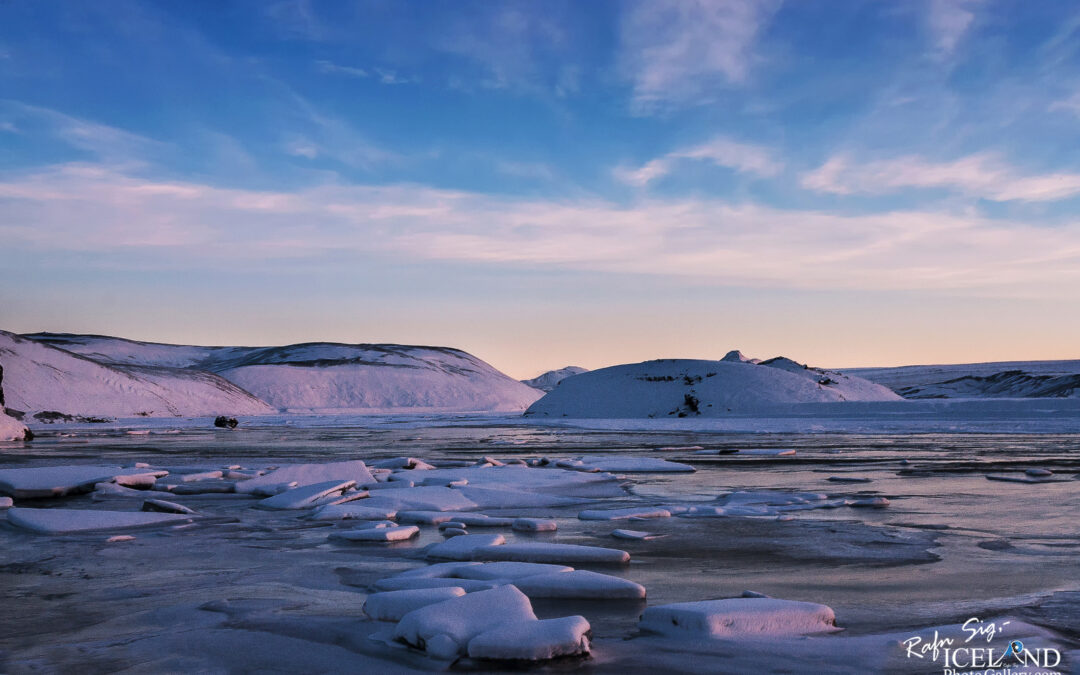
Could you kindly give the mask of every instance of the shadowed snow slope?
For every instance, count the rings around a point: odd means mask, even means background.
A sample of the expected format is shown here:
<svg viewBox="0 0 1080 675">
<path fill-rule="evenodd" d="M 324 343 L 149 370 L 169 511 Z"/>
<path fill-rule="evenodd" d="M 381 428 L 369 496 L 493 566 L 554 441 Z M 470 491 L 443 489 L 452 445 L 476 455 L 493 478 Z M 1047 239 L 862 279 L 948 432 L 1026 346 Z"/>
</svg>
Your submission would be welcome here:
<svg viewBox="0 0 1080 675">
<path fill-rule="evenodd" d="M 0 408 L 0 441 L 6 441 L 21 440 L 25 438 L 27 429 L 21 422 L 8 415 Z"/>
<path fill-rule="evenodd" d="M 892 401 L 901 398 L 887 388 L 863 379 L 806 367 L 783 357 L 756 364 L 742 361 L 661 360 L 610 367 L 569 378 L 529 408 L 526 415 L 561 416 L 584 418 L 621 418 L 707 416 L 720 416 L 730 411 L 745 411 L 796 404 L 853 401 Z"/>
<path fill-rule="evenodd" d="M 162 416 L 205 416 L 221 414 L 244 415 L 273 413 L 272 408 L 247 392 L 219 376 L 203 371 L 135 365 L 109 366 L 78 355 L 0 330 L 0 362 L 4 369 L 4 388 L 7 407 L 30 414 L 53 411 L 71 415 L 129 417 L 139 415 Z"/>
<path fill-rule="evenodd" d="M 571 376 L 587 372 L 589 371 L 584 368 L 576 366 L 569 366 L 561 369 L 548 371 L 537 377 L 532 379 L 521 381 L 526 385 L 544 392 L 549 392 L 555 388 L 561 381 Z"/>
<path fill-rule="evenodd" d="M 850 368 L 847 372 L 886 386 L 906 398 L 1080 398 L 1080 360 L 1059 361 L 999 362 L 967 364 L 909 366 L 890 368 Z"/>
<path fill-rule="evenodd" d="M 307 343 L 281 347 L 201 347 L 138 342 L 110 337 L 43 333 L 26 336 L 112 365 L 162 366 L 214 372 L 280 410 L 332 412 L 360 411 L 505 412 L 522 411 L 542 393 L 509 377 L 468 353 L 451 348 L 374 344 Z"/>
</svg>

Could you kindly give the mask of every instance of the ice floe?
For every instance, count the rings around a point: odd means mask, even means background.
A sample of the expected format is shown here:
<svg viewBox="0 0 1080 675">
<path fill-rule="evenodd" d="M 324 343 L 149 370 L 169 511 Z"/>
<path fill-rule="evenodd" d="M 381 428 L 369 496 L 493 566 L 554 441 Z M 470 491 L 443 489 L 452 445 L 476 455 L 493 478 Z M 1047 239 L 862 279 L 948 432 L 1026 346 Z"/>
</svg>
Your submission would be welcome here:
<svg viewBox="0 0 1080 675">
<path fill-rule="evenodd" d="M 408 613 L 422 607 L 465 595 L 465 590 L 460 587 L 450 586 L 449 587 L 392 591 L 377 593 L 368 596 L 363 606 L 364 612 L 372 619 L 384 621 L 399 621 Z"/>
<path fill-rule="evenodd" d="M 884 508 L 890 505 L 890 500 L 885 497 L 868 497 L 866 498 L 861 498 L 845 500 L 845 504 L 852 507 Z"/>
<path fill-rule="evenodd" d="M 184 514 L 192 515 L 196 514 L 196 511 L 184 505 L 169 501 L 160 499 L 146 499 L 143 503 L 141 511 L 154 512 Z"/>
<path fill-rule="evenodd" d="M 417 487 L 395 490 L 383 490 L 376 493 L 364 500 L 365 505 L 399 512 L 413 510 L 450 511 L 470 510 L 478 508 L 477 504 L 464 494 L 461 490 L 442 487 Z"/>
<path fill-rule="evenodd" d="M 468 642 L 467 651 L 470 658 L 481 659 L 525 661 L 540 661 L 566 656 L 589 655 L 591 627 L 587 620 L 579 615 L 559 618 L 511 623 L 496 627 L 481 633 Z"/>
<path fill-rule="evenodd" d="M 646 608 L 640 620 L 639 629 L 672 637 L 691 639 L 803 635 L 836 631 L 835 613 L 827 606 L 813 603 L 767 598 L 730 598 L 724 599 L 670 604 Z"/>
<path fill-rule="evenodd" d="M 531 598 L 590 599 L 603 600 L 632 600 L 643 599 L 647 596 L 645 587 L 634 582 L 618 577 L 585 570 L 573 570 L 566 572 L 560 572 L 526 576 L 513 579 L 512 583 Z"/>
<path fill-rule="evenodd" d="M 375 479 L 362 460 L 316 464 L 299 464 L 283 466 L 267 473 L 238 483 L 236 488 L 237 492 L 267 496 L 272 496 L 280 491 L 277 487 L 283 484 L 298 487 L 335 480 L 343 481 L 351 480 L 360 485 L 374 483 Z"/>
<path fill-rule="evenodd" d="M 352 480 L 333 480 L 294 488 L 262 500 L 257 505 L 263 509 L 295 510 L 311 508 L 326 505 L 333 505 L 355 500 L 367 496 L 367 491 L 355 491 L 356 482 Z"/>
<path fill-rule="evenodd" d="M 697 471 L 694 467 L 689 465 L 658 458 L 617 455 L 588 455 L 571 460 L 570 466 L 580 470 L 620 473 L 689 473 Z"/>
<path fill-rule="evenodd" d="M 438 559 L 466 561 L 471 560 L 474 553 L 478 550 L 485 548 L 496 548 L 505 544 L 505 537 L 500 534 L 470 534 L 463 536 L 458 536 L 443 542 L 432 545 L 426 552 L 426 557 L 430 559 Z"/>
<path fill-rule="evenodd" d="M 615 549 L 569 544 L 545 543 L 516 543 L 512 544 L 477 546 L 471 552 L 472 560 L 493 561 L 510 561 L 567 564 L 573 563 L 598 564 L 627 564 L 630 559 L 629 553 Z M 461 541 L 465 537 L 460 537 L 447 543 Z"/>
<path fill-rule="evenodd" d="M 319 521 L 352 520 L 382 520 L 394 518 L 397 514 L 396 509 L 392 509 L 373 507 L 366 504 L 367 500 L 361 500 L 362 503 L 352 502 L 341 504 L 334 504 L 318 507 L 308 515 L 309 519 Z"/>
<path fill-rule="evenodd" d="M 394 527 L 372 528 L 355 529 L 336 532 L 329 536 L 333 539 L 354 542 L 389 542 L 404 541 L 419 535 L 419 528 L 415 526 L 398 526 Z"/>
<path fill-rule="evenodd" d="M 665 535 L 651 533 L 643 531 L 624 529 L 617 529 L 612 532 L 612 536 L 615 538 L 627 540 L 648 540 L 658 538 Z"/>
<path fill-rule="evenodd" d="M 1061 482 L 1069 479 L 1058 478 L 1052 474 L 1030 474 L 1026 472 L 1023 474 L 986 474 L 987 480 L 1032 484 L 1055 482 Z"/>
<path fill-rule="evenodd" d="M 512 524 L 512 530 L 522 532 L 552 532 L 557 530 L 557 522 L 551 519 L 531 518 L 524 517 L 515 519 Z"/>
<path fill-rule="evenodd" d="M 451 659 L 466 654 L 469 641 L 480 634 L 493 629 L 537 620 L 528 597 L 514 586 L 507 585 L 488 590 L 472 593 L 417 609 L 405 615 L 394 629 L 394 638 L 425 651 L 434 658 Z"/>
<path fill-rule="evenodd" d="M 459 564 L 453 567 L 447 567 L 443 572 L 448 576 L 471 579 L 486 580 L 518 580 L 525 577 L 569 572 L 574 571 L 572 567 L 561 565 L 515 562 L 491 562 L 481 563 Z"/>
<path fill-rule="evenodd" d="M 106 466 L 61 466 L 7 469 L 0 470 L 0 492 L 18 499 L 60 497 L 70 494 L 90 491 L 96 483 L 112 481 L 113 477 L 125 472 L 120 467 Z"/>
<path fill-rule="evenodd" d="M 633 519 L 667 518 L 672 516 L 672 512 L 664 508 L 642 507 L 631 507 L 619 509 L 593 510 L 584 510 L 577 515 L 580 520 L 597 520 L 606 521 L 610 520 Z"/>
<path fill-rule="evenodd" d="M 398 521 L 420 524 L 437 525 L 452 521 L 459 523 L 466 527 L 510 527 L 514 520 L 513 518 L 497 517 L 491 517 L 483 514 L 448 511 L 432 511 L 419 510 L 415 511 L 402 511 L 398 513 Z"/>
<path fill-rule="evenodd" d="M 124 512 L 76 509 L 46 509 L 14 507 L 7 511 L 7 522 L 21 528 L 43 534 L 61 534 L 146 527 L 191 522 L 190 516 L 177 514 L 149 512 Z"/>
</svg>

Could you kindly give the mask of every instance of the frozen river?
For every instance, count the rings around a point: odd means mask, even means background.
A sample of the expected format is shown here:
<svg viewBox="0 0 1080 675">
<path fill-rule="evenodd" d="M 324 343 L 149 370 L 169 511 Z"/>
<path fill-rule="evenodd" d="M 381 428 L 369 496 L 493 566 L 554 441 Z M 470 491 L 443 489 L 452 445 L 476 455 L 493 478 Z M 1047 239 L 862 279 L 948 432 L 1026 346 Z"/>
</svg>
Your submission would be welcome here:
<svg viewBox="0 0 1080 675">
<path fill-rule="evenodd" d="M 250 469 L 288 463 L 416 457 L 437 465 L 459 465 L 487 456 L 510 459 L 585 457 L 600 453 L 661 458 L 691 464 L 696 473 L 621 473 L 617 489 L 588 495 L 581 504 L 492 510 L 487 514 L 553 517 L 559 531 L 537 535 L 505 531 L 507 541 L 543 541 L 619 548 L 631 553 L 630 565 L 613 569 L 578 565 L 638 582 L 648 590 L 647 601 L 533 601 L 540 618 L 580 614 L 593 626 L 593 657 L 552 663 L 538 669 L 585 672 L 943 672 L 939 664 L 903 654 L 903 637 L 969 620 L 1011 622 L 1028 639 L 1061 652 L 1060 673 L 1077 667 L 1080 625 L 1080 436 L 1068 434 L 740 434 L 680 430 L 616 431 L 524 424 L 520 421 L 432 419 L 399 423 L 383 418 L 366 426 L 244 425 L 234 431 L 189 427 L 171 430 L 157 421 L 149 434 L 111 428 L 47 429 L 31 444 L 0 450 L 0 469 L 94 463 L 127 466 L 140 462 L 179 473 L 237 465 Z M 302 519 L 297 512 L 251 509 L 254 500 L 233 495 L 188 495 L 181 500 L 204 516 L 189 527 L 135 531 L 135 540 L 106 544 L 107 534 L 38 535 L 4 524 L 0 531 L 0 672 L 327 672 L 331 671 L 394 672 L 437 667 L 427 658 L 369 637 L 387 626 L 366 618 L 361 607 L 372 582 L 423 564 L 422 550 L 443 539 L 434 526 L 422 526 L 419 537 L 396 544 L 353 544 L 328 538 L 342 524 Z M 820 637 L 770 640 L 676 641 L 640 632 L 637 621 L 646 606 L 737 596 L 748 590 L 779 598 L 829 605 L 843 631 Z M 731 492 L 823 493 L 831 501 L 886 497 L 886 508 L 817 508 L 785 515 L 661 518 L 631 526 L 663 536 L 641 542 L 613 539 L 610 532 L 627 524 L 577 519 L 582 509 L 710 503 Z M 82 496 L 34 501 L 35 507 L 137 510 L 138 502 Z M 987 480 L 987 474 L 1023 479 L 1031 468 L 1052 470 L 1053 482 L 1031 483 Z M 490 669 L 490 664 L 463 660 L 454 669 Z M 791 449 L 795 455 L 746 453 Z"/>
</svg>

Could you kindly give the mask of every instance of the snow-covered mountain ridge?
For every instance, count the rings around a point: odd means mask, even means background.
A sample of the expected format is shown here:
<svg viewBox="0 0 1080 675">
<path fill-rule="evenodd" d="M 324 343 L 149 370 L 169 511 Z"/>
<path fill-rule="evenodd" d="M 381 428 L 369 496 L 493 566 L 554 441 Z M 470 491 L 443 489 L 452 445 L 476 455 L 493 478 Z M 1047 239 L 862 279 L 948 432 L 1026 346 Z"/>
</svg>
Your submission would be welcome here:
<svg viewBox="0 0 1080 675">
<path fill-rule="evenodd" d="M 453 348 L 380 344 L 307 343 L 277 347 L 209 347 L 141 342 L 108 336 L 40 333 L 18 337 L 7 333 L 8 339 L 36 345 L 38 358 L 45 354 L 61 362 L 57 370 L 71 373 L 71 379 L 84 385 L 75 400 L 41 398 L 41 391 L 49 379 L 39 372 L 37 378 L 21 375 L 14 386 L 27 410 L 54 410 L 70 414 L 122 416 L 147 413 L 190 415 L 214 414 L 255 415 L 281 410 L 315 412 L 382 411 L 482 412 L 523 410 L 542 393 L 507 376 L 468 353 Z M 163 405 L 137 386 L 128 386 L 142 406 L 122 412 L 106 411 L 102 401 L 84 388 L 103 385 L 108 391 L 126 376 L 176 390 L 182 400 Z M 217 408 L 207 409 L 204 392 L 191 391 L 201 385 L 226 389 L 245 401 L 211 401 Z M 21 354 L 0 355 L 0 361 L 12 360 L 26 372 L 30 354 L 24 343 Z"/>
<path fill-rule="evenodd" d="M 888 387 L 906 398 L 1080 398 L 1080 360 L 1062 360 L 1058 361 L 1024 361 L 963 364 L 910 366 L 886 368 L 854 368 L 844 371 Z"/>
<path fill-rule="evenodd" d="M 731 412 L 741 412 L 807 403 L 828 403 L 848 401 L 895 401 L 901 398 L 885 387 L 837 372 L 811 368 L 781 357 L 757 363 L 745 359 L 711 360 L 668 359 L 616 366 L 589 372 L 567 379 L 528 409 L 527 415 L 585 418 L 653 418 L 694 416 L 719 417 Z"/>
<path fill-rule="evenodd" d="M 589 371 L 585 368 L 577 366 L 568 366 L 560 369 L 548 371 L 532 379 L 522 380 L 524 384 L 544 392 L 549 392 L 553 389 L 563 380 L 569 377 Z"/>
</svg>

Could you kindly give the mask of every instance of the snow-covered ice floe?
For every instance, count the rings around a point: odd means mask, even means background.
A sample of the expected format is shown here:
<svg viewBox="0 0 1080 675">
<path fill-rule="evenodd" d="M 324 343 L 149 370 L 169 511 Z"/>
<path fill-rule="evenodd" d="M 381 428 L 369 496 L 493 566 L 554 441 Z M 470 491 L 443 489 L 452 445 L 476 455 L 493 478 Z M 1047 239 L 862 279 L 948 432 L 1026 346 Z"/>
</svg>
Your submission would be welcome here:
<svg viewBox="0 0 1080 675">
<path fill-rule="evenodd" d="M 418 487 L 376 491 L 364 501 L 364 505 L 400 512 L 411 510 L 450 511 L 471 510 L 479 507 L 459 490 L 434 486 L 432 487 Z"/>
<path fill-rule="evenodd" d="M 472 560 L 495 561 L 514 561 L 564 564 L 571 563 L 598 564 L 627 564 L 630 559 L 629 553 L 621 550 L 599 547 L 569 544 L 545 543 L 516 543 L 514 544 L 481 546 L 473 549 L 471 553 Z M 459 541 L 465 537 L 457 537 L 454 541 Z"/>
<path fill-rule="evenodd" d="M 407 540 L 419 535 L 419 528 L 415 526 L 378 527 L 349 530 L 334 533 L 329 536 L 333 539 L 354 542 L 381 542 L 386 543 Z"/>
<path fill-rule="evenodd" d="M 827 606 L 813 603 L 767 598 L 729 598 L 726 599 L 679 603 L 646 608 L 638 625 L 643 630 L 671 637 L 693 639 L 805 635 L 837 631 L 834 611 Z"/>
<path fill-rule="evenodd" d="M 399 522 L 433 525 L 442 525 L 449 522 L 454 522 L 466 527 L 511 527 L 515 519 L 503 517 L 493 517 L 477 513 L 429 511 L 420 510 L 418 511 L 400 511 L 397 516 Z"/>
<path fill-rule="evenodd" d="M 236 492 L 266 496 L 272 496 L 282 491 L 279 486 L 300 487 L 330 481 L 342 481 L 351 480 L 360 485 L 374 483 L 375 479 L 362 460 L 316 464 L 299 464 L 283 466 L 259 476 L 237 483 Z"/>
<path fill-rule="evenodd" d="M 257 504 L 260 508 L 280 510 L 295 510 L 312 508 L 324 505 L 334 505 L 359 499 L 368 495 L 367 491 L 355 491 L 356 482 L 352 480 L 333 480 L 294 488 L 262 500 Z"/>
<path fill-rule="evenodd" d="M 405 615 L 394 629 L 394 638 L 426 652 L 435 658 L 452 659 L 465 654 L 469 640 L 484 632 L 499 627 L 537 619 L 528 598 L 514 586 L 502 586 L 488 590 L 472 593 L 415 610 Z"/>
<path fill-rule="evenodd" d="M 471 560 L 475 552 L 486 547 L 495 547 L 504 545 L 506 540 L 502 534 L 471 534 L 452 538 L 447 541 L 436 544 L 427 549 L 426 554 L 427 559 L 436 559 L 466 561 Z"/>
<path fill-rule="evenodd" d="M 321 521 L 350 520 L 382 520 L 394 518 L 397 514 L 396 509 L 379 508 L 370 506 L 365 503 L 350 502 L 342 504 L 332 504 L 318 507 L 307 516 L 312 520 Z M 366 502 L 370 500 L 362 500 Z"/>
<path fill-rule="evenodd" d="M 617 455 L 588 455 L 569 460 L 561 460 L 558 465 L 579 470 L 619 473 L 689 473 L 697 471 L 694 467 L 689 465 L 658 458 Z"/>
<path fill-rule="evenodd" d="M 539 661 L 568 656 L 582 656 L 590 653 L 590 642 L 591 626 L 583 616 L 569 616 L 560 618 L 523 622 L 497 627 L 479 634 L 468 642 L 468 654 L 471 659 L 482 659 L 524 661 Z"/>
<path fill-rule="evenodd" d="M 391 591 L 372 594 L 368 596 L 363 606 L 364 612 L 372 619 L 384 621 L 398 621 L 411 611 L 433 604 L 465 595 L 465 590 L 460 587 L 450 586 L 449 587 Z"/>
<path fill-rule="evenodd" d="M 633 519 L 667 518 L 672 516 L 671 511 L 663 508 L 641 507 L 631 507 L 627 508 L 599 510 L 584 510 L 577 515 L 580 520 L 594 520 L 605 521 L 610 520 Z"/>
<path fill-rule="evenodd" d="M 400 620 L 393 633 L 395 639 L 424 651 L 433 658 L 451 660 L 467 655 L 474 659 L 529 661 L 547 660 L 561 656 L 586 655 L 590 650 L 589 636 L 591 628 L 583 617 L 577 616 L 540 620 L 535 616 L 529 599 L 513 585 L 506 585 L 426 606 L 408 613 Z"/>
<path fill-rule="evenodd" d="M 639 584 L 616 576 L 575 569 L 569 566 L 552 564 L 502 561 L 485 563 L 469 562 L 440 563 L 402 573 L 375 583 L 375 588 L 420 588 L 433 586 L 429 582 L 438 580 L 446 583 L 438 585 L 453 586 L 455 581 L 468 592 L 512 583 L 529 597 L 544 598 L 611 600 L 638 600 L 646 597 L 646 589 Z"/>
<path fill-rule="evenodd" d="M 124 512 L 76 509 L 44 509 L 16 507 L 7 510 L 7 520 L 11 524 L 24 529 L 43 534 L 63 534 L 172 525 L 191 522 L 191 518 L 187 515 L 155 512 Z"/>
<path fill-rule="evenodd" d="M 615 538 L 627 540 L 648 540 L 661 537 L 666 535 L 657 534 L 643 531 L 624 529 L 617 529 L 612 532 L 612 536 Z"/>
<path fill-rule="evenodd" d="M 585 570 L 574 570 L 567 572 L 560 572 L 526 576 L 513 580 L 513 584 L 531 598 L 589 599 L 602 600 L 640 600 L 646 597 L 646 588 L 638 583 L 618 577 Z"/>
<path fill-rule="evenodd" d="M 547 519 L 522 517 L 513 520 L 512 527 L 513 531 L 526 532 L 552 532 L 557 530 L 557 524 L 555 520 Z"/>
<path fill-rule="evenodd" d="M 110 482 L 115 476 L 125 473 L 123 468 L 111 466 L 89 466 L 77 465 L 30 468 L 4 469 L 0 471 L 0 492 L 18 499 L 59 497 L 81 492 L 89 492 L 97 483 Z"/>
</svg>

